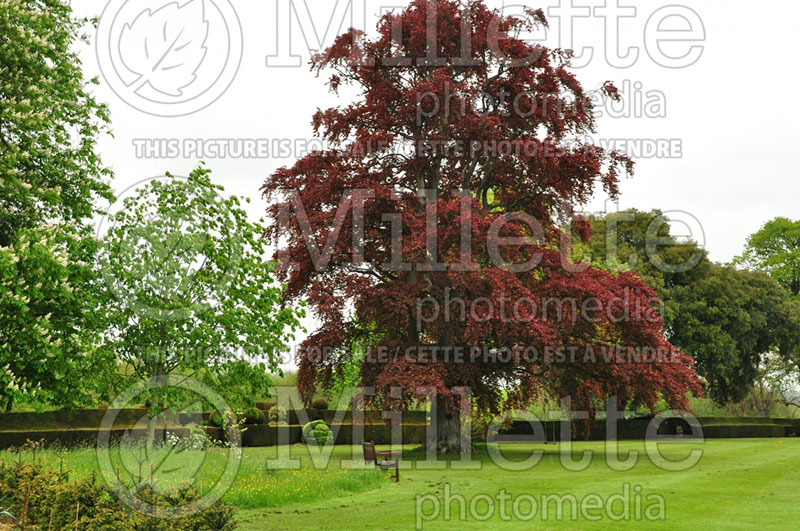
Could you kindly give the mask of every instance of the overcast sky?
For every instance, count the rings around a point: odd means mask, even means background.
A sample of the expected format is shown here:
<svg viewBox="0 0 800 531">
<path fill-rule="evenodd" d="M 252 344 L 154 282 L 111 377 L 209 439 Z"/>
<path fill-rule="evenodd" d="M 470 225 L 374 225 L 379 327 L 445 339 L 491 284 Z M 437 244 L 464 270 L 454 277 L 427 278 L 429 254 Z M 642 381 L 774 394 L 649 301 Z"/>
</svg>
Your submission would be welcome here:
<svg viewBox="0 0 800 531">
<path fill-rule="evenodd" d="M 584 87 L 593 88 L 610 79 L 623 91 L 624 108 L 602 109 L 596 141 L 611 142 L 628 138 L 634 147 L 662 146 L 656 157 L 638 157 L 635 177 L 621 183 L 620 208 L 676 210 L 675 219 L 697 220 L 693 233 L 716 261 L 727 261 L 739 253 L 747 236 L 776 215 L 798 218 L 797 130 L 800 114 L 793 91 L 798 87 L 797 51 L 800 2 L 786 0 L 756 3 L 740 1 L 694 1 L 552 0 L 525 5 L 543 8 L 550 18 L 551 30 L 526 37 L 540 39 L 550 46 L 572 47 L 581 55 L 576 72 Z M 185 176 L 202 158 L 228 192 L 252 197 L 251 215 L 260 216 L 264 207 L 258 189 L 268 175 L 304 154 L 296 149 L 274 153 L 274 141 L 288 138 L 302 149 L 311 137 L 310 117 L 316 108 L 334 105 L 338 101 L 307 67 L 311 48 L 329 45 L 338 30 L 351 25 L 373 31 L 380 11 L 407 3 L 400 0 L 355 1 L 352 23 L 344 0 L 279 0 L 259 1 L 231 0 L 112 0 L 106 5 L 96 1 L 74 0 L 78 15 L 100 16 L 99 29 L 82 55 L 87 76 L 100 76 L 99 98 L 110 106 L 114 137 L 101 141 L 101 156 L 116 174 L 114 188 L 119 192 L 144 179 L 166 172 Z M 269 146 L 269 156 L 221 157 L 194 152 L 195 146 L 206 139 L 245 139 Z M 170 41 L 172 55 L 154 59 L 160 41 Z M 599 196 L 586 210 L 604 210 L 605 198 Z M 506 2 L 507 13 L 520 13 L 519 2 Z"/>
</svg>

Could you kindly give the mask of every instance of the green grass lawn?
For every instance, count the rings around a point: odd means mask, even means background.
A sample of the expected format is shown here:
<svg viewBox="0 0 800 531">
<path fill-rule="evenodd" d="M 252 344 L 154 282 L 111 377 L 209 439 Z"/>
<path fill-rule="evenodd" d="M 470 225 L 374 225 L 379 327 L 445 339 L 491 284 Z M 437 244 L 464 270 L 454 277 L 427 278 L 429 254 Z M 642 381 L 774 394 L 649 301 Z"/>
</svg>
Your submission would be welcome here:
<svg viewBox="0 0 800 531">
<path fill-rule="evenodd" d="M 381 487 L 384 483 L 384 474 L 369 467 L 353 470 L 343 470 L 340 466 L 314 467 L 305 448 L 299 445 L 294 449 L 299 459 L 299 466 L 292 469 L 267 468 L 267 460 L 276 458 L 276 448 L 246 448 L 242 450 L 238 468 L 229 489 L 224 490 L 222 501 L 240 508 L 254 508 L 277 507 L 306 500 L 319 500 Z M 212 491 L 225 475 L 226 466 L 232 455 L 228 449 L 214 448 L 204 451 L 157 449 L 149 453 L 145 448 L 112 447 L 110 468 L 106 467 L 106 473 L 121 478 L 126 485 L 132 485 L 152 479 L 159 490 L 167 490 L 190 483 L 201 495 Z M 69 473 L 70 479 L 79 479 L 93 476 L 101 481 L 106 480 L 95 447 L 81 447 L 67 450 L 45 449 L 34 452 L 27 450 L 22 452 L 0 451 L 0 465 L 21 460 L 27 462 L 35 461 Z"/>
<path fill-rule="evenodd" d="M 664 443 L 661 447 L 664 456 L 674 460 L 684 458 L 692 448 L 702 448 L 703 455 L 698 464 L 688 470 L 677 472 L 665 471 L 653 465 L 644 452 L 643 442 L 620 442 L 620 451 L 634 449 L 640 452 L 638 463 L 633 469 L 622 472 L 610 470 L 606 462 L 603 442 L 574 443 L 573 454 L 589 449 L 595 454 L 591 465 L 584 471 L 567 471 L 560 464 L 557 447 L 531 444 L 503 445 L 504 455 L 521 460 L 531 451 L 544 449 L 546 454 L 538 465 L 526 472 L 507 471 L 495 466 L 483 455 L 481 470 L 403 470 L 399 485 L 388 479 L 382 488 L 321 501 L 291 504 L 277 509 L 249 509 L 240 511 L 239 519 L 243 529 L 413 529 L 417 523 L 418 496 L 429 494 L 443 501 L 445 485 L 449 484 L 451 496 L 460 494 L 468 503 L 483 494 L 493 498 L 504 488 L 511 497 L 573 494 L 579 501 L 592 493 L 605 499 L 614 494 L 622 494 L 626 482 L 631 490 L 641 485 L 641 498 L 656 494 L 664 497 L 666 519 L 659 521 L 613 521 L 607 518 L 599 522 L 550 518 L 543 520 L 540 512 L 530 521 L 502 521 L 497 504 L 492 518 L 488 521 L 458 520 L 459 502 L 451 502 L 451 521 L 445 521 L 443 513 L 438 520 L 421 522 L 423 529 L 463 528 L 478 529 L 525 529 L 549 527 L 576 529 L 619 529 L 622 525 L 643 528 L 651 526 L 662 529 L 793 529 L 800 517 L 800 439 L 776 439 L 711 439 L 703 445 L 681 442 Z M 433 503 L 426 500 L 422 506 L 424 514 L 431 514 Z M 478 517 L 487 513 L 486 504 L 478 503 Z"/>
<path fill-rule="evenodd" d="M 298 445 L 289 448 L 292 457 L 301 461 L 299 470 L 270 470 L 266 460 L 276 458 L 277 448 L 245 448 L 236 478 L 222 500 L 239 507 L 238 519 L 242 529 L 412 529 L 419 524 L 424 529 L 460 528 L 491 529 L 556 527 L 618 529 L 621 525 L 667 529 L 792 529 L 800 518 L 800 439 L 712 439 L 702 444 L 685 441 L 661 443 L 662 455 L 673 461 L 685 458 L 692 449 L 702 449 L 703 454 L 697 465 L 683 471 L 666 471 L 654 465 L 645 453 L 643 442 L 620 441 L 621 458 L 629 450 L 639 451 L 637 464 L 627 472 L 609 469 L 603 442 L 577 442 L 572 449 L 577 459 L 585 449 L 594 454 L 587 469 L 572 472 L 561 465 L 558 446 L 524 443 L 499 445 L 505 459 L 521 462 L 535 449 L 546 453 L 534 468 L 521 471 L 508 470 L 493 464 L 485 450 L 474 456 L 480 470 L 459 470 L 451 463 L 441 463 L 446 469 L 424 469 L 420 454 L 407 447 L 400 483 L 396 484 L 379 471 L 342 469 L 341 463 L 352 458 L 351 450 L 360 458 L 360 447 L 335 446 L 328 467 L 316 470 L 305 447 Z M 211 485 L 225 464 L 225 449 L 149 457 L 160 466 L 155 476 L 167 484 L 178 482 L 188 473 L 201 490 Z M 37 452 L 37 459 L 70 470 L 76 477 L 97 474 L 98 462 L 93 447 L 60 452 L 50 450 Z M 589 504 L 590 499 L 605 506 L 612 499 L 611 509 L 578 510 L 577 521 L 572 518 L 572 505 Z M 115 467 L 131 470 L 130 456 L 119 455 L 112 459 Z M 615 521 L 610 518 L 625 514 L 623 498 L 628 500 L 630 521 Z M 450 521 L 444 519 L 444 495 L 450 495 Z M 20 458 L 14 453 L 0 451 L 0 461 Z M 531 498 L 540 505 L 529 521 Z M 648 508 L 662 520 L 645 520 Z M 460 506 L 465 508 L 466 521 L 460 521 Z M 556 514 L 559 506 L 564 510 L 560 520 Z M 433 511 L 439 505 L 438 519 Z M 478 521 L 488 514 L 488 521 Z M 596 522 L 585 519 L 600 517 Z"/>
</svg>

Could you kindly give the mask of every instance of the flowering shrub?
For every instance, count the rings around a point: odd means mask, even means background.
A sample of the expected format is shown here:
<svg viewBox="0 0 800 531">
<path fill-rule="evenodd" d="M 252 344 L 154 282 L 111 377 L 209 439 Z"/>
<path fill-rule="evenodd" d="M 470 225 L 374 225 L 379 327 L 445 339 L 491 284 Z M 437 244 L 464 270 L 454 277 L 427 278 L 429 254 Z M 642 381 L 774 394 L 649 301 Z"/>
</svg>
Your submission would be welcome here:
<svg viewBox="0 0 800 531">
<path fill-rule="evenodd" d="M 190 430 L 189 437 L 179 437 L 173 432 L 168 434 L 165 441 L 165 445 L 169 447 L 192 450 L 205 450 L 213 446 L 220 446 L 219 442 L 214 440 L 208 435 L 203 427 L 195 425 Z"/>
</svg>

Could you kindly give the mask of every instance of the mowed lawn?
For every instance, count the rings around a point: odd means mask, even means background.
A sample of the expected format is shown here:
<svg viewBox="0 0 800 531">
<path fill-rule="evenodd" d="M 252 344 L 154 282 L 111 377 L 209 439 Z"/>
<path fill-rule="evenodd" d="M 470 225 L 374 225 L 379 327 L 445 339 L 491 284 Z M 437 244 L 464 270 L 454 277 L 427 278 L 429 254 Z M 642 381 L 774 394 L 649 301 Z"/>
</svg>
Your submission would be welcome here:
<svg viewBox="0 0 800 531">
<path fill-rule="evenodd" d="M 266 461 L 277 457 L 277 447 L 245 448 L 237 476 L 222 500 L 237 506 L 240 529 L 441 529 L 451 527 L 473 529 L 530 529 L 555 527 L 573 529 L 616 529 L 626 527 L 671 529 L 796 529 L 800 516 L 800 438 L 778 439 L 712 439 L 702 443 L 682 441 L 660 443 L 661 455 L 672 461 L 684 460 L 692 450 L 703 450 L 699 463 L 683 471 L 669 471 L 658 467 L 649 459 L 643 442 L 623 441 L 619 443 L 620 460 L 630 451 L 639 452 L 635 466 L 623 472 L 609 468 L 604 442 L 574 442 L 572 452 L 577 460 L 584 451 L 590 451 L 593 458 L 585 470 L 568 470 L 560 461 L 561 446 L 526 443 L 502 444 L 497 447 L 508 461 L 522 462 L 535 451 L 545 452 L 539 463 L 527 470 L 514 470 L 496 465 L 484 449 L 474 457 L 479 470 L 458 469 L 454 463 L 443 462 L 444 469 L 432 469 L 412 447 L 403 448 L 406 454 L 399 484 L 375 470 L 354 470 L 341 467 L 355 456 L 355 463 L 361 460 L 361 447 L 335 446 L 326 467 L 316 469 L 305 446 L 299 445 L 281 449 L 302 462 L 298 470 L 271 470 Z M 212 486 L 228 455 L 226 450 L 216 449 L 206 452 L 190 452 L 150 461 L 162 463 L 165 482 L 175 481 L 188 470 L 201 490 Z M 97 453 L 92 447 L 61 452 L 39 450 L 36 459 L 70 471 L 74 478 L 95 474 L 99 480 Z M 20 459 L 14 452 L 0 452 L 0 460 Z M 450 496 L 449 520 L 445 512 L 444 496 Z M 659 520 L 647 520 L 648 507 Z M 577 503 L 579 511 L 574 519 L 571 507 Z M 532 513 L 531 498 L 538 504 Z M 583 502 L 590 510 L 580 510 Z M 32 459 L 28 452 L 22 459 Z"/>
<path fill-rule="evenodd" d="M 315 502 L 304 502 L 273 509 L 244 509 L 238 514 L 242 529 L 412 529 L 421 525 L 422 529 L 466 528 L 471 529 L 529 529 L 533 528 L 614 529 L 624 527 L 671 529 L 795 529 L 800 519 L 800 438 L 778 439 L 713 439 L 704 443 L 672 442 L 659 444 L 663 456 L 675 461 L 685 458 L 691 449 L 702 449 L 703 455 L 696 465 L 685 471 L 667 471 L 655 466 L 648 457 L 641 442 L 623 441 L 619 443 L 620 451 L 635 450 L 640 453 L 636 466 L 626 471 L 614 471 L 607 466 L 603 442 L 575 442 L 572 453 L 577 457 L 585 450 L 593 451 L 593 459 L 587 470 L 570 471 L 561 466 L 558 446 L 522 443 L 501 445 L 503 453 L 508 459 L 523 460 L 534 450 L 544 450 L 546 454 L 535 467 L 526 471 L 503 470 L 482 454 L 481 470 L 402 470 L 400 484 L 388 479 L 381 488 Z M 579 501 L 595 493 L 605 500 L 615 494 L 623 494 L 626 483 L 629 487 L 631 506 L 635 504 L 634 493 L 640 485 L 642 505 L 647 506 L 647 495 L 662 495 L 665 506 L 665 519 L 657 521 L 635 520 L 634 508 L 630 509 L 631 520 L 620 521 L 608 519 L 603 511 L 589 512 L 590 518 L 600 512 L 602 521 L 572 520 L 565 504 L 561 521 L 554 515 L 556 503 L 551 503 L 549 516 L 543 520 L 541 510 L 528 521 L 500 518 L 511 516 L 513 500 L 527 493 L 539 501 L 543 495 L 572 495 Z M 469 506 L 465 507 L 467 521 L 460 520 L 459 504 L 451 498 L 460 494 L 467 504 L 476 499 L 476 514 L 481 519 L 489 512 L 486 499 L 480 500 L 482 494 L 495 499 L 495 507 L 488 521 L 471 520 Z M 443 500 L 446 484 L 450 485 L 451 509 L 449 522 L 444 519 Z M 496 496 L 504 489 L 512 498 L 508 500 L 506 514 L 501 516 Z M 430 495 L 441 501 L 439 519 L 428 521 L 435 508 Z M 528 518 L 530 506 L 520 503 L 519 515 Z M 345 455 L 349 448 L 337 447 L 335 456 Z M 621 502 L 616 502 L 614 515 L 621 514 Z"/>
</svg>

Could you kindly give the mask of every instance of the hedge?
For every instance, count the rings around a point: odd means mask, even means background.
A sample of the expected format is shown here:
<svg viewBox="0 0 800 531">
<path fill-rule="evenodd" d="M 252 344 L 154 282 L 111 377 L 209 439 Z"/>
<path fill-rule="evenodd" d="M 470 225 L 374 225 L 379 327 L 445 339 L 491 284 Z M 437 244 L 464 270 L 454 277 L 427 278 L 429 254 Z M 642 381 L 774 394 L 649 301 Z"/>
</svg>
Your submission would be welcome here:
<svg viewBox="0 0 800 531">
<path fill-rule="evenodd" d="M 704 438 L 754 438 L 785 437 L 800 434 L 800 422 L 789 419 L 743 418 L 734 423 L 726 423 L 722 420 L 714 418 L 699 418 Z M 617 440 L 637 440 L 644 439 L 651 418 L 638 418 L 617 421 Z M 544 442 L 542 437 L 534 435 L 533 428 L 529 422 L 516 420 L 509 429 L 501 431 L 498 441 L 527 440 L 534 442 Z M 658 434 L 677 436 L 679 432 L 687 436 L 693 433 L 687 421 L 677 417 L 666 418 L 659 427 Z M 590 421 L 588 440 L 606 440 L 606 421 L 602 419 Z M 541 424 L 548 440 L 560 440 L 562 422 L 558 421 L 548 421 Z M 583 439 L 583 428 L 579 420 L 576 426 L 576 439 Z"/>
<path fill-rule="evenodd" d="M 297 444 L 302 442 L 302 426 L 294 425 L 278 427 L 260 425 L 262 426 L 249 426 L 242 436 L 242 443 L 244 447 L 259 446 L 269 446 L 281 444 Z M 390 428 L 384 425 L 372 424 L 340 424 L 330 426 L 334 439 L 334 444 L 343 445 L 360 444 L 365 440 L 374 442 L 378 444 L 388 444 L 392 442 Z M 402 428 L 402 438 L 403 444 L 424 444 L 427 425 L 421 424 L 404 424 Z M 285 439 L 281 440 L 281 434 Z M 283 428 L 284 432 L 278 431 Z"/>
<path fill-rule="evenodd" d="M 46 444 L 96 444 L 97 429 L 107 410 L 81 410 L 72 412 L 54 411 L 39 413 L 0 413 L 0 448 L 19 447 L 29 440 L 45 440 Z M 739 418 L 723 417 L 700 417 L 700 421 L 706 438 L 739 437 L 783 437 L 800 435 L 800 419 L 779 419 L 748 417 Z M 391 444 L 391 431 L 381 417 L 381 412 L 368 411 L 353 434 L 352 414 L 347 411 L 339 425 L 333 422 L 338 412 L 333 410 L 321 411 L 310 409 L 303 421 L 322 419 L 330 426 L 335 438 L 335 444 L 360 444 L 363 438 L 381 444 Z M 423 410 L 403 413 L 402 441 L 406 444 L 422 444 L 426 440 L 427 414 Z M 244 446 L 266 446 L 280 443 L 278 427 L 260 424 L 248 426 L 241 441 Z M 146 413 L 143 409 L 119 409 L 111 438 L 117 438 L 127 431 L 137 434 L 144 431 L 141 425 L 134 427 Z M 617 438 L 623 440 L 643 440 L 650 418 L 638 418 L 617 421 Z M 517 420 L 499 439 L 536 441 L 529 423 Z M 159 419 L 159 427 L 177 432 L 198 421 L 199 415 L 181 414 L 165 420 Z M 288 444 L 301 443 L 301 426 L 297 418 L 305 416 L 293 410 L 288 412 Z M 677 435 L 679 425 L 685 435 L 690 433 L 688 424 L 675 416 L 666 420 L 659 428 L 660 435 Z M 602 440 L 606 438 L 605 420 L 590 421 L 589 440 Z M 560 421 L 543 422 L 549 440 L 560 440 Z M 207 430 L 213 438 L 220 440 L 224 437 L 224 431 L 208 425 Z M 582 438 L 581 427 L 577 426 L 576 436 Z M 207 421 L 208 413 L 201 415 Z M 358 435 L 362 428 L 364 436 Z"/>
</svg>

